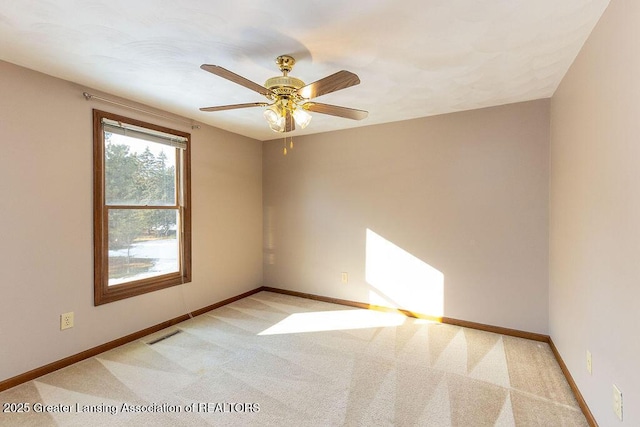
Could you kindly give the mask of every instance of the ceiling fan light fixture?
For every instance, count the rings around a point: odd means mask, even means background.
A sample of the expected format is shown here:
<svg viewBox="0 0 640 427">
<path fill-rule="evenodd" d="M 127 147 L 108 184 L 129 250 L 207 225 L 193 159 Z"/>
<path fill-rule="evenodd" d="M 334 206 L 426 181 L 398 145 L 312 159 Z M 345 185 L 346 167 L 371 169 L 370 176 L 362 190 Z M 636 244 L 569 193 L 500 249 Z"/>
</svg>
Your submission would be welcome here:
<svg viewBox="0 0 640 427">
<path fill-rule="evenodd" d="M 270 125 L 274 125 L 278 124 L 281 119 L 283 119 L 282 115 L 278 106 L 274 104 L 267 108 L 263 113 L 263 115 L 267 121 Z"/>
<path fill-rule="evenodd" d="M 273 104 L 266 109 L 263 114 L 269 125 L 272 130 L 280 133 L 285 132 L 286 128 L 285 109 L 281 105 L 277 104 Z"/>
<path fill-rule="evenodd" d="M 271 123 L 269 124 L 271 129 L 276 132 L 281 133 L 285 132 L 285 121 L 284 117 L 280 117 L 282 118 L 276 123 L 272 124 Z"/>
<path fill-rule="evenodd" d="M 307 126 L 310 122 L 312 118 L 311 114 L 310 114 L 305 111 L 301 109 L 298 108 L 294 110 L 292 114 L 294 118 L 296 124 L 302 129 L 306 128 Z"/>
</svg>

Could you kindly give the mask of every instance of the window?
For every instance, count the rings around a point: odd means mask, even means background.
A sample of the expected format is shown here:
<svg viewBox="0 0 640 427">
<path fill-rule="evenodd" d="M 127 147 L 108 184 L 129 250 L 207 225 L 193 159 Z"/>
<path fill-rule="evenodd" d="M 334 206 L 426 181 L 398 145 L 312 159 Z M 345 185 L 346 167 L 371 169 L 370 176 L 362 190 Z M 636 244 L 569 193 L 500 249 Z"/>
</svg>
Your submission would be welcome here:
<svg viewBox="0 0 640 427">
<path fill-rule="evenodd" d="M 94 111 L 94 304 L 99 305 L 188 282 L 191 276 L 190 167 L 190 134 L 95 110 Z"/>
</svg>

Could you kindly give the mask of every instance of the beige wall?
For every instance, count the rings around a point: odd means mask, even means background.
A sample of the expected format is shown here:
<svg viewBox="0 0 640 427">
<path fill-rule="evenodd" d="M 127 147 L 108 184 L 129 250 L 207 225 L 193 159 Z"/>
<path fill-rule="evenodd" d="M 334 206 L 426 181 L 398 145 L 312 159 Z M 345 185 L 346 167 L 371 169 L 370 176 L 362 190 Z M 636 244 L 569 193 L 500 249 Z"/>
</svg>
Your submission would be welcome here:
<svg viewBox="0 0 640 427">
<path fill-rule="evenodd" d="M 548 178 L 549 100 L 542 100 L 298 138 L 294 137 L 295 147 L 286 157 L 282 155 L 282 139 L 265 143 L 263 150 L 263 185 L 264 203 L 265 285 L 339 298 L 405 308 L 414 311 L 541 333 L 547 333 L 548 305 Z M 349 284 L 341 284 L 341 272 L 349 273 Z"/>
<path fill-rule="evenodd" d="M 262 283 L 262 231 L 261 144 L 253 140 L 206 126 L 193 131 L 187 126 L 102 103 L 85 101 L 80 86 L 0 61 L 0 135 L 2 150 L 0 158 L 0 268 L 2 272 L 0 304 L 0 381 L 13 376 L 257 287 Z M 93 107 L 192 132 L 193 283 L 97 307 L 93 306 L 92 257 L 92 111 Z M 75 328 L 59 331 L 59 314 L 68 311 L 75 311 Z"/>
<path fill-rule="evenodd" d="M 550 242 L 550 333 L 593 413 L 601 426 L 620 425 L 612 411 L 612 383 L 618 385 L 624 396 L 624 425 L 640 426 L 640 375 L 638 368 L 640 341 L 638 329 L 640 314 L 640 59 L 640 2 L 633 0 L 612 0 L 610 4 L 552 99 L 551 115 Z M 593 374 L 589 375 L 584 367 L 587 349 L 593 354 Z"/>
</svg>

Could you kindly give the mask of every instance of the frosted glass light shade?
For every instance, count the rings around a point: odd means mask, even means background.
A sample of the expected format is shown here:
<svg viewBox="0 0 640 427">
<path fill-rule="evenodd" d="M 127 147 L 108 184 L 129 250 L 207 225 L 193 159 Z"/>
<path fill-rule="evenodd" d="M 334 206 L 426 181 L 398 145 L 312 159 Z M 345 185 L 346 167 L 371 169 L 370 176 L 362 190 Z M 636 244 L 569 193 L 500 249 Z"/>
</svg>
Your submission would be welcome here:
<svg viewBox="0 0 640 427">
<path fill-rule="evenodd" d="M 307 126 L 310 122 L 312 117 L 310 114 L 305 111 L 301 109 L 297 109 L 293 112 L 293 116 L 296 123 L 299 127 L 303 129 L 307 127 Z"/>
<path fill-rule="evenodd" d="M 278 123 L 278 121 L 281 117 L 275 105 L 273 105 L 269 107 L 264 111 L 263 115 L 267 121 L 270 125 L 274 125 Z"/>
</svg>

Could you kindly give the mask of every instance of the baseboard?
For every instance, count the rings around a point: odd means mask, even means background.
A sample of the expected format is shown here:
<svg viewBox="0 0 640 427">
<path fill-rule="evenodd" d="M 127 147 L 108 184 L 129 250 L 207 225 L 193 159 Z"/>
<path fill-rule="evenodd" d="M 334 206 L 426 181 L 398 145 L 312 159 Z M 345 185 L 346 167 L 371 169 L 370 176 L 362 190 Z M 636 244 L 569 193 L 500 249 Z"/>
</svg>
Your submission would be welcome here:
<svg viewBox="0 0 640 427">
<path fill-rule="evenodd" d="M 570 386 L 581 409 L 590 426 L 594 427 L 598 427 L 597 423 L 563 360 L 549 335 L 530 332 L 473 322 L 447 317 L 437 317 L 414 312 L 407 310 L 373 305 L 366 303 L 328 297 L 271 287 L 267 287 L 263 286 L 261 290 L 304 298 L 343 305 L 360 308 L 387 311 L 400 312 L 410 317 L 426 319 L 443 323 L 510 336 L 548 343 L 567 381 Z"/>
<path fill-rule="evenodd" d="M 353 307 L 380 311 L 393 312 L 400 312 L 410 317 L 421 318 L 441 322 L 443 318 L 412 312 L 407 310 L 392 308 L 365 303 L 347 300 L 301 292 L 277 288 L 265 286 L 263 286 L 261 290 L 303 298 Z"/>
<path fill-rule="evenodd" d="M 548 343 L 550 338 L 548 335 L 536 333 L 514 329 L 468 321 L 456 319 L 455 318 L 443 317 L 441 322 L 444 323 L 469 328 L 510 336 Z"/>
<path fill-rule="evenodd" d="M 569 385 L 572 390 L 581 409 L 590 426 L 594 427 L 598 427 L 598 425 L 586 402 L 572 377 L 557 348 L 550 337 L 548 342 L 563 373 Z"/>
<path fill-rule="evenodd" d="M 106 343 L 81 352 L 13 377 L 0 382 L 0 392 L 16 386 L 81 361 L 130 342 L 140 339 L 147 335 L 151 334 L 189 319 L 190 317 L 200 315 L 212 310 L 239 300 L 264 290 L 260 287 L 244 293 L 213 304 L 144 329 Z"/>
<path fill-rule="evenodd" d="M 399 312 L 410 317 L 425 319 L 442 323 L 465 327 L 490 332 L 548 343 L 551 338 L 547 335 L 502 327 L 473 322 L 447 317 L 440 317 L 416 312 L 399 308 L 394 308 L 353 301 L 311 294 L 271 287 L 262 287 L 262 290 L 326 302 L 360 308 L 391 312 Z"/>
</svg>

